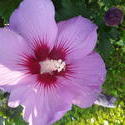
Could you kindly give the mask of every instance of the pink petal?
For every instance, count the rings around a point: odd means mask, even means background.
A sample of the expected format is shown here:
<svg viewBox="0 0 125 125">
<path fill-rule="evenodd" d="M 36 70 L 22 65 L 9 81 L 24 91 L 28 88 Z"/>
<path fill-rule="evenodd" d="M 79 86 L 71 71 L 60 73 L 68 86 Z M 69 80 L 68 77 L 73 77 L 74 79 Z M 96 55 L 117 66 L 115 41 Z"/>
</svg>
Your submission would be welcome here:
<svg viewBox="0 0 125 125">
<path fill-rule="evenodd" d="M 70 80 L 72 79 L 67 79 L 67 81 L 63 79 L 62 81 L 61 79 L 63 86 L 62 92 L 65 93 L 65 92 L 70 93 L 70 96 L 72 96 L 72 104 L 74 104 L 82 108 L 90 107 L 93 103 L 94 105 L 95 100 L 97 99 L 98 95 L 101 91 L 101 87 L 100 86 L 92 85 L 94 86 L 90 85 L 92 86 L 86 86 L 77 80 L 74 81 L 74 79 Z M 65 98 L 62 99 L 69 99 L 66 95 Z"/>
<path fill-rule="evenodd" d="M 24 73 L 25 72 L 21 71 L 19 64 L 18 66 L 20 55 L 21 54 L 27 51 L 23 51 L 25 50 L 29 51 L 26 53 L 30 53 L 31 52 L 29 48 L 23 38 L 17 34 L 7 29 L 0 29 L 0 86 L 10 84 L 15 84 L 23 77 Z"/>
<path fill-rule="evenodd" d="M 97 34 L 96 29 L 97 31 L 97 26 L 94 24 L 89 20 L 80 16 L 79 16 L 66 21 L 61 21 L 63 22 L 58 23 L 58 27 L 59 31 L 58 36 L 59 36 L 57 40 L 57 46 L 61 46 L 65 48 L 67 51 L 68 55 L 68 59 L 72 58 L 77 59 L 87 55 L 88 54 L 93 50 L 96 44 L 97 38 Z"/>
<path fill-rule="evenodd" d="M 82 59 L 78 60 L 71 60 L 71 62 L 74 68 L 73 67 L 73 72 L 71 76 L 71 77 L 67 78 L 69 79 L 68 86 L 70 92 L 71 89 L 72 93 L 74 93 L 76 95 L 73 101 L 73 103 L 81 107 L 88 107 L 92 105 L 96 99 L 101 90 L 101 86 L 103 83 L 105 79 L 106 72 L 105 65 L 101 57 L 95 52 L 92 53 Z"/>
<path fill-rule="evenodd" d="M 15 11 L 12 15 L 10 19 L 10 28 L 22 35 L 23 37 L 31 42 L 33 42 L 35 40 L 39 40 L 43 42 L 46 42 L 51 45 L 55 40 L 57 32 L 57 26 L 54 18 L 55 14 L 54 6 L 53 5 L 51 1 L 52 0 L 24 0 L 21 4 L 19 8 L 15 10 Z"/>
<path fill-rule="evenodd" d="M 35 86 L 34 82 L 37 76 L 35 75 L 29 75 L 31 76 L 26 76 L 19 81 L 18 84 L 14 85 L 10 85 L 10 87 L 8 84 L 7 88 L 10 88 L 10 94 L 11 92 L 8 103 L 9 106 L 14 108 L 18 106 L 18 105 L 23 102 L 27 99 L 27 95 L 28 96 L 33 92 L 31 91 L 35 91 L 34 86 Z"/>
<path fill-rule="evenodd" d="M 71 107 L 72 95 L 70 98 L 69 96 L 68 92 L 64 93 L 63 94 L 60 88 L 52 88 L 48 89 L 41 87 L 43 86 L 38 86 L 34 88 L 34 84 L 36 84 L 36 80 L 32 78 L 30 80 L 30 77 L 28 81 L 28 79 L 23 81 L 23 86 L 20 82 L 20 85 L 15 85 L 12 90 L 10 96 L 8 105 L 12 107 L 15 107 L 19 105 L 20 104 L 24 107 L 23 114 L 24 118 L 28 123 L 29 121 L 29 125 L 49 125 L 58 120 L 69 110 L 71 109 Z M 69 98 L 68 98 L 64 100 L 65 96 L 69 97 Z"/>
</svg>

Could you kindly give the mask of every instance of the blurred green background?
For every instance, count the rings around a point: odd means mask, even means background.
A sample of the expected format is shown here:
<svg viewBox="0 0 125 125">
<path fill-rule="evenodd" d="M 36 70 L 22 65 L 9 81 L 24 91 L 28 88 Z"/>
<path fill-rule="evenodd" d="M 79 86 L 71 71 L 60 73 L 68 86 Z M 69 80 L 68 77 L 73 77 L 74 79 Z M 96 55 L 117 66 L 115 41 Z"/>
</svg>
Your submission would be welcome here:
<svg viewBox="0 0 125 125">
<path fill-rule="evenodd" d="M 121 25 L 117 26 L 111 27 L 105 25 L 104 20 L 104 15 L 107 10 L 112 7 L 116 7 L 121 9 L 125 15 L 125 0 L 53 0 L 56 10 L 56 20 L 58 21 L 68 19 L 75 16 L 81 15 L 90 19 L 99 26 L 98 33 L 98 41 L 96 49 L 102 56 L 106 64 L 107 70 L 108 70 L 107 74 L 107 78 L 103 87 L 103 92 L 109 95 L 111 95 L 117 98 L 116 106 L 117 107 L 113 109 L 105 108 L 100 106 L 94 105 L 91 107 L 86 109 L 82 109 L 78 107 L 74 106 L 73 106 L 72 110 L 67 113 L 61 120 L 54 124 L 57 125 L 125 125 L 125 20 Z M 8 93 L 4 93 L 0 90 L 0 125 L 28 125 L 23 121 L 21 112 L 23 107 L 19 107 L 15 109 L 9 108 L 7 105 L 7 100 L 9 95 Z M 8 23 L 9 17 L 16 7 L 17 8 L 21 0 L 0 0 L 0 17 L 3 19 L 0 19 L 0 26 L 4 26 L 3 25 Z"/>
</svg>

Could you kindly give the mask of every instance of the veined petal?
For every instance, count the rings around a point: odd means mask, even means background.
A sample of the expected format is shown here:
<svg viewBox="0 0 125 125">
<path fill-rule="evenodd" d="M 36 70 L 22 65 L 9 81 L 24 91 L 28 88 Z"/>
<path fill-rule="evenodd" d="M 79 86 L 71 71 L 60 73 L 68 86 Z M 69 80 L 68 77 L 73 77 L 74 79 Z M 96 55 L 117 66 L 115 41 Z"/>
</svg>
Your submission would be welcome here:
<svg viewBox="0 0 125 125">
<path fill-rule="evenodd" d="M 81 107 L 88 107 L 92 105 L 97 98 L 98 95 L 101 91 L 101 86 L 103 83 L 105 79 L 106 74 L 106 70 L 105 65 L 100 55 L 95 52 L 94 52 L 79 60 L 71 60 L 71 62 L 73 66 L 72 70 L 73 72 L 71 76 L 71 77 L 67 78 L 69 79 L 69 82 L 66 82 L 72 87 L 68 87 L 66 88 L 70 88 L 69 91 L 71 90 L 73 94 L 75 94 L 76 95 L 73 101 L 73 103 Z M 71 80 L 71 84 L 70 82 Z"/>
<path fill-rule="evenodd" d="M 18 62 L 21 55 L 22 53 L 27 51 L 27 53 L 30 53 L 31 52 L 25 41 L 22 37 L 15 33 L 7 29 L 0 29 L 0 86 L 10 84 L 15 84 L 23 77 L 24 73 L 21 69 L 19 65 L 17 64 L 20 62 Z"/>
<path fill-rule="evenodd" d="M 27 96 L 28 95 L 33 91 L 34 91 L 36 90 L 32 87 L 35 86 L 33 82 L 31 81 L 34 81 L 36 79 L 36 75 L 31 75 L 33 76 L 26 76 L 19 81 L 18 84 L 14 85 L 8 85 L 4 87 L 7 89 L 9 88 L 10 90 L 10 94 L 11 92 L 8 103 L 9 106 L 14 108 L 18 106 L 19 106 L 20 103 L 26 100 Z"/>
<path fill-rule="evenodd" d="M 59 32 L 58 33 L 58 37 L 57 41 L 56 46 L 60 46 L 66 50 L 67 54 L 67 58 L 70 59 L 78 59 L 84 56 L 85 56 L 91 52 L 94 48 L 96 44 L 97 38 L 97 26 L 94 24 L 89 20 L 80 16 L 79 17 L 75 17 L 66 21 L 59 22 L 58 24 L 58 28 Z"/>
<path fill-rule="evenodd" d="M 87 85 L 89 86 L 85 86 L 83 82 L 83 84 L 77 79 L 75 82 L 74 79 L 70 80 L 72 79 L 63 80 L 65 79 L 61 80 L 63 85 L 63 92 L 67 92 L 71 94 L 70 95 L 72 98 L 72 104 L 74 104 L 82 108 L 84 108 L 92 106 L 96 100 L 98 96 L 98 95 L 101 91 L 101 87 L 96 85 L 91 86 Z M 65 98 L 67 99 L 69 98 L 65 97 L 64 100 Z"/>
<path fill-rule="evenodd" d="M 31 42 L 37 41 L 45 43 L 47 42 L 47 44 L 53 45 L 53 43 L 55 40 L 57 32 L 57 26 L 54 18 L 55 14 L 54 6 L 53 5 L 51 1 L 52 0 L 24 0 L 20 5 L 18 9 L 15 10 L 12 15 L 10 19 L 10 28 L 22 35 L 25 39 Z"/>
<path fill-rule="evenodd" d="M 71 107 L 72 97 L 70 97 L 68 96 L 69 94 L 67 92 L 63 94 L 60 88 L 56 88 L 46 89 L 41 86 L 33 87 L 36 83 L 36 80 L 31 79 L 31 80 L 25 82 L 25 85 L 19 84 L 21 85 L 15 85 L 15 86 L 11 92 L 10 98 L 9 101 L 9 106 L 14 107 L 18 106 L 20 104 L 22 105 L 24 109 L 23 112 L 23 116 L 26 121 L 29 122 L 29 125 L 50 125 L 54 122 L 60 119 L 67 111 L 71 109 Z M 64 99 L 67 95 L 68 97 L 67 99 Z"/>
<path fill-rule="evenodd" d="M 36 94 L 38 95 L 33 94 L 35 95 L 34 96 L 32 95 L 33 98 L 28 99 L 27 101 L 22 104 L 24 108 L 24 113 L 23 111 L 24 117 L 24 119 L 29 122 L 30 125 L 49 125 L 53 124 L 53 123 L 61 118 L 67 111 L 71 109 L 71 102 L 70 104 L 65 101 L 64 98 L 62 98 L 59 94 L 59 93 L 54 92 L 49 94 L 49 93 L 48 91 L 45 95 L 45 93 L 40 93 L 42 92 Z M 29 105 L 30 103 L 31 107 Z M 35 102 L 40 102 L 38 103 Z M 34 102 L 36 103 L 33 103 Z"/>
</svg>

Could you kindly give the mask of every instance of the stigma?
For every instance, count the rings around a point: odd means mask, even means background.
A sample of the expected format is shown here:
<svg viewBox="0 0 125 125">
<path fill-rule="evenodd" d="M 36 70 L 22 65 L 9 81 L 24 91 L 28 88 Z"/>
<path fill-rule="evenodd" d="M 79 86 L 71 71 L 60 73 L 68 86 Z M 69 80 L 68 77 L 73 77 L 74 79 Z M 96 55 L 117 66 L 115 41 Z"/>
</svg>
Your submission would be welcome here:
<svg viewBox="0 0 125 125">
<path fill-rule="evenodd" d="M 60 72 L 64 70 L 65 70 L 66 64 L 65 62 L 60 59 L 58 60 L 51 60 L 53 59 L 49 60 L 48 59 L 39 63 L 41 68 L 40 71 L 41 74 L 46 73 L 52 73 L 54 71 Z"/>
</svg>

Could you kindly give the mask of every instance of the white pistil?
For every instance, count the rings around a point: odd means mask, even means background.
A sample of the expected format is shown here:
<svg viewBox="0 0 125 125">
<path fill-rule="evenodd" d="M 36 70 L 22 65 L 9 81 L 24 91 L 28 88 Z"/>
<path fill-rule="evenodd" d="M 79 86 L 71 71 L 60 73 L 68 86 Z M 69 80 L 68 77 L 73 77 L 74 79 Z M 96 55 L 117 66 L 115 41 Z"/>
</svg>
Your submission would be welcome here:
<svg viewBox="0 0 125 125">
<path fill-rule="evenodd" d="M 64 62 L 60 59 L 58 60 L 46 60 L 42 62 L 40 62 L 41 70 L 41 74 L 46 73 L 53 73 L 51 72 L 56 71 L 60 72 L 65 69 L 66 63 Z"/>
</svg>

